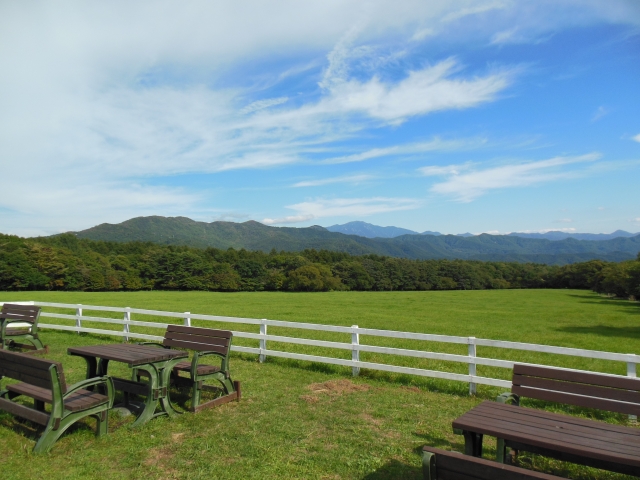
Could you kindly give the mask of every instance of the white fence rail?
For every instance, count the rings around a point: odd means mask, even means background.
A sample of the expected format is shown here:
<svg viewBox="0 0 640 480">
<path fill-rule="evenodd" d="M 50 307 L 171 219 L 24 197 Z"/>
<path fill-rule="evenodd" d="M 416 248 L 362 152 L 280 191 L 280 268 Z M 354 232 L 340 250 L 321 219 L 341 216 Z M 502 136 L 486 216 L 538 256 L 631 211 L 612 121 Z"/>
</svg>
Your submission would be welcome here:
<svg viewBox="0 0 640 480">
<path fill-rule="evenodd" d="M 353 376 L 358 375 L 361 368 L 458 381 L 469 383 L 469 394 L 475 394 L 477 384 L 508 388 L 512 386 L 509 380 L 478 376 L 475 368 L 479 365 L 511 369 L 518 362 L 476 356 L 478 346 L 564 355 L 603 360 L 626 362 L 627 377 L 636 377 L 636 366 L 640 361 L 640 355 L 626 354 L 467 337 L 360 328 L 356 324 L 349 327 L 260 319 L 219 316 L 129 308 L 68 304 L 33 301 L 12 303 L 33 304 L 43 307 L 74 310 L 76 314 L 63 314 L 42 311 L 41 317 L 68 320 L 71 325 L 48 324 L 40 321 L 38 328 L 119 336 L 125 341 L 131 339 L 162 340 L 162 335 L 152 335 L 133 332 L 130 327 L 140 327 L 166 329 L 167 323 L 133 320 L 132 315 L 144 315 L 174 318 L 189 326 L 193 320 L 254 325 L 259 326 L 259 333 L 232 331 L 235 337 L 259 340 L 259 348 L 233 345 L 231 350 L 246 353 L 257 354 L 261 362 L 265 362 L 267 356 L 285 358 L 351 367 Z M 367 352 L 455 362 L 468 364 L 468 374 L 456 373 L 361 361 L 359 352 Z M 361 344 L 362 335 L 370 336 L 468 345 L 467 355 Z M 267 349 L 268 341 L 345 350 L 351 350 L 351 360 L 331 357 Z M 267 334 L 269 326 L 296 329 L 351 334 L 351 343 L 320 340 Z M 122 325 L 122 331 L 82 327 L 82 321 Z M 88 311 L 117 312 L 123 315 L 122 319 L 84 315 Z"/>
</svg>

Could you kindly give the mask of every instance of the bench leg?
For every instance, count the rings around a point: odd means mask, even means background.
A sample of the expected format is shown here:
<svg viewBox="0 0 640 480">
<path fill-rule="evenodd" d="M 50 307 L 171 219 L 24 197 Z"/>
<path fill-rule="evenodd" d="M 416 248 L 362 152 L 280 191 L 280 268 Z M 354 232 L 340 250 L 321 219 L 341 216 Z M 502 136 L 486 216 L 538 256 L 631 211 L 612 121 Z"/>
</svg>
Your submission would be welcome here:
<svg viewBox="0 0 640 480">
<path fill-rule="evenodd" d="M 96 432 L 96 436 L 99 437 L 108 434 L 108 413 L 105 409 L 105 411 L 101 412 L 95 416 L 97 420 Z"/>
<path fill-rule="evenodd" d="M 437 480 L 436 467 L 436 455 L 430 452 L 422 451 L 422 464 L 423 476 L 424 480 Z"/>
</svg>

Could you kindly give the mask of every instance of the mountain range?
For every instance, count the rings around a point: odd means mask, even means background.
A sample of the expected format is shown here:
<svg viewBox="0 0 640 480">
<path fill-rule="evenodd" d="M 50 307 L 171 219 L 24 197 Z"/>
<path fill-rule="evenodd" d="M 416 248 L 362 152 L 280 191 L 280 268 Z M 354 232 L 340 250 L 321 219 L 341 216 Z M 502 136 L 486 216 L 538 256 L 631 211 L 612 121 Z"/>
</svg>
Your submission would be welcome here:
<svg viewBox="0 0 640 480">
<path fill-rule="evenodd" d="M 390 238 L 368 238 L 363 236 L 333 232 L 321 226 L 301 228 L 267 226 L 255 221 L 240 223 L 218 221 L 209 223 L 195 221 L 185 217 L 172 217 L 150 216 L 134 218 L 118 224 L 103 224 L 78 232 L 68 232 L 82 239 L 123 242 L 132 241 L 147 241 L 161 244 L 184 245 L 203 248 L 212 247 L 223 249 L 230 248 L 267 251 L 275 250 L 298 251 L 309 249 L 339 251 L 355 255 L 374 254 L 415 259 L 468 259 L 472 260 L 530 262 L 552 264 L 565 264 L 597 259 L 612 261 L 634 259 L 640 250 L 640 235 L 602 240 L 578 240 L 574 238 L 551 240 L 544 238 L 528 238 L 510 235 L 438 235 L 434 232 L 427 234 L 406 234 Z M 394 230 L 384 230 L 388 233 Z"/>
<path fill-rule="evenodd" d="M 439 236 L 443 234 L 432 231 L 418 232 L 393 226 L 383 227 L 360 221 L 354 221 L 345 224 L 326 227 L 326 229 L 332 232 L 362 236 L 368 238 L 394 238 L 399 236 L 408 234 L 413 235 L 430 235 Z M 513 232 L 506 235 L 527 238 L 547 239 L 554 241 L 572 238 L 579 240 L 592 240 L 596 241 L 605 240 L 609 240 L 620 237 L 629 238 L 638 235 L 638 233 L 632 233 L 621 230 L 618 230 L 610 234 L 572 233 L 557 231 L 550 231 L 543 233 Z M 458 236 L 469 237 L 474 235 L 471 233 L 456 234 Z"/>
</svg>

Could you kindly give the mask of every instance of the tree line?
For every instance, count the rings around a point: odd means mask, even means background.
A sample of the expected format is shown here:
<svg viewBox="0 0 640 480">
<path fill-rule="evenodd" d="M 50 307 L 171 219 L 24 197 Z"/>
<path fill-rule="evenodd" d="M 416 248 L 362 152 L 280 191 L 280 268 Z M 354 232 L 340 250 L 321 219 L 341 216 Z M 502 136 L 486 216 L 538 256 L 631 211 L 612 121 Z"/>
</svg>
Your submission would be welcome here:
<svg viewBox="0 0 640 480">
<path fill-rule="evenodd" d="M 268 253 L 260 251 L 158 245 L 150 242 L 132 242 L 122 243 L 79 239 L 71 234 L 32 239 L 0 234 L 0 290 L 123 291 L 152 290 L 255 291 L 307 291 L 354 290 L 358 291 L 465 290 L 518 288 L 567 288 L 588 289 L 625 298 L 632 296 L 640 298 L 640 253 L 637 260 L 616 263 L 597 260 L 562 266 L 529 263 L 489 262 L 462 260 L 414 260 L 375 255 L 356 256 L 345 253 L 310 249 L 299 252 L 272 251 Z"/>
</svg>

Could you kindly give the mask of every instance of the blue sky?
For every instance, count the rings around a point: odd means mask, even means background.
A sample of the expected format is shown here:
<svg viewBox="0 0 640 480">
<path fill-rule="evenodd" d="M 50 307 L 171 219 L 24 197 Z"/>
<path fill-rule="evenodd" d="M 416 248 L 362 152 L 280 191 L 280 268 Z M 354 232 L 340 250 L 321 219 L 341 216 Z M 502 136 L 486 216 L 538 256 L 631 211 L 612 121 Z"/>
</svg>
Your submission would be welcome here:
<svg viewBox="0 0 640 480">
<path fill-rule="evenodd" d="M 576 232 L 640 231 L 640 1 L 477 0 L 471 1 L 273 1 L 267 2 L 156 1 L 126 2 L 0 2 L 0 170 L 4 181 L 0 204 L 0 232 L 25 236 L 46 235 L 144 215 L 185 216 L 202 221 L 257 221 L 276 226 L 332 225 L 357 220 L 412 229 L 459 233 L 565 230 Z"/>
</svg>

